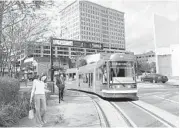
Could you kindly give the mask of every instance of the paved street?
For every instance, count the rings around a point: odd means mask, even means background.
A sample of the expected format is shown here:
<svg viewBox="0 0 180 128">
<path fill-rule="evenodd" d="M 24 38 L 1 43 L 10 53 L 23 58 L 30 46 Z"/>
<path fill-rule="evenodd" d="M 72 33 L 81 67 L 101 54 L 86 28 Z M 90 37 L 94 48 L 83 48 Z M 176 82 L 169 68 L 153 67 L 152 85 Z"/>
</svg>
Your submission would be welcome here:
<svg viewBox="0 0 180 128">
<path fill-rule="evenodd" d="M 138 94 L 139 100 L 137 101 L 131 101 L 127 99 L 121 99 L 113 101 L 109 101 L 110 103 L 114 103 L 124 114 L 131 123 L 136 127 L 177 127 L 179 123 L 178 124 L 179 116 L 179 86 L 172 84 L 173 85 L 168 84 L 158 83 L 157 83 L 142 82 L 138 83 Z"/>
<path fill-rule="evenodd" d="M 65 91 L 64 99 L 59 105 L 58 99 L 58 95 L 56 94 L 51 96 L 47 103 L 47 110 L 46 117 L 47 123 L 42 126 L 45 127 L 75 127 L 79 126 L 84 127 L 100 127 L 100 123 L 98 118 L 98 114 L 96 111 L 96 109 L 91 100 L 88 96 L 82 93 L 69 91 Z M 36 127 L 37 125 L 35 119 L 35 118 L 31 120 L 26 117 L 22 119 L 21 119 L 19 123 L 13 126 L 16 127 Z M 87 109 L 90 108 L 92 109 Z"/>
<path fill-rule="evenodd" d="M 179 86 L 168 86 L 158 83 L 159 84 L 149 83 L 139 83 L 138 95 L 139 99 L 138 101 L 133 101 L 131 102 L 126 100 L 124 101 L 122 100 L 114 102 L 118 105 L 118 107 L 124 111 L 124 112 L 137 127 L 168 127 L 169 125 L 167 121 L 165 120 L 169 120 L 172 116 L 173 119 L 171 123 L 177 124 L 179 117 Z M 159 116 L 153 116 L 155 112 Z M 164 120 L 166 121 L 162 121 L 162 119 Z"/>
<path fill-rule="evenodd" d="M 170 86 L 172 87 L 168 86 L 163 86 L 165 87 L 161 87 L 149 89 L 143 88 L 145 89 L 139 89 L 139 93 L 138 95 L 140 100 L 144 101 L 145 102 L 153 105 L 157 107 L 167 111 L 177 116 L 179 115 L 179 87 L 177 86 Z"/>
<path fill-rule="evenodd" d="M 131 101 L 126 99 L 122 99 L 113 101 L 109 101 L 109 103 L 114 103 L 117 107 L 130 122 L 136 127 L 177 127 L 178 123 L 179 115 L 179 86 L 168 85 L 159 83 L 151 83 L 145 82 L 147 83 L 138 83 L 138 93 L 139 101 Z M 58 105 L 58 96 L 56 95 L 52 95 L 50 101 L 49 99 L 48 104 L 47 117 L 48 123 L 43 126 L 46 127 L 51 127 L 62 126 L 64 127 L 71 126 L 75 127 L 80 126 L 97 127 L 101 126 L 101 122 L 98 118 L 99 112 L 94 110 L 96 107 L 91 103 L 92 99 L 81 93 L 77 92 L 77 93 L 69 91 L 65 92 L 65 101 Z M 111 123 L 115 126 L 120 124 L 115 124 L 121 118 L 120 123 L 126 126 L 123 120 L 123 116 L 117 119 L 113 116 L 113 121 L 111 117 L 114 115 L 117 115 L 114 110 L 110 110 L 109 106 L 108 106 L 102 101 L 97 100 L 104 110 L 107 115 L 108 119 L 115 122 L 115 123 Z M 32 123 L 28 123 L 28 119 L 26 118 L 21 120 L 21 121 L 17 126 L 36 126 L 35 121 L 31 120 Z M 31 87 L 32 82 L 28 83 L 28 87 L 25 87 L 25 85 L 21 84 L 21 90 L 29 90 Z M 74 85 L 76 81 L 71 82 L 69 80 L 66 84 L 66 88 L 72 84 Z M 56 89 L 56 93 L 57 95 L 57 87 Z M 86 109 L 83 108 L 86 106 Z M 92 120 L 96 119 L 96 121 Z"/>
<path fill-rule="evenodd" d="M 45 1 L 23 0 L 21 1 L 3 0 L 0 3 L 0 100 L 0 126 L 29 127 L 106 127 L 163 127 L 174 128 L 179 127 L 179 48 L 179 34 L 178 30 L 179 22 L 179 8 L 177 0 L 149 0 L 131 1 L 121 0 L 58 0 Z M 32 108 L 36 115 L 33 119 L 29 119 L 27 115 L 31 116 Z M 45 119 L 40 121 L 40 116 L 47 118 L 47 123 Z"/>
</svg>

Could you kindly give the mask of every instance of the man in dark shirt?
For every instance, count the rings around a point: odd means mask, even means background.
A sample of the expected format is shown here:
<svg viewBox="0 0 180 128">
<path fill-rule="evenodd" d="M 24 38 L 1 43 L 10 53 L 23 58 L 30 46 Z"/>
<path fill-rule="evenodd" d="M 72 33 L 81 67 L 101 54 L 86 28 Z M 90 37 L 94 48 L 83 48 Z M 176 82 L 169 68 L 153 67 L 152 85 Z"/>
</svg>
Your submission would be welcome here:
<svg viewBox="0 0 180 128">
<path fill-rule="evenodd" d="M 56 84 L 58 88 L 59 92 L 59 104 L 61 99 L 63 102 L 63 97 L 65 85 L 65 80 L 63 74 L 59 75 L 57 75 L 56 78 Z"/>
</svg>

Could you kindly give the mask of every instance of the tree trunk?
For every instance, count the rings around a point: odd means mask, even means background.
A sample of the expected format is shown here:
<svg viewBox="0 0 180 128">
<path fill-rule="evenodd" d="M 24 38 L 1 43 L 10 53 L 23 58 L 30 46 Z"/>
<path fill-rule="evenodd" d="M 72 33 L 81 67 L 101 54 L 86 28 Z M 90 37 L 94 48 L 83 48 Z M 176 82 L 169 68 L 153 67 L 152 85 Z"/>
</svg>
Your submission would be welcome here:
<svg viewBox="0 0 180 128">
<path fill-rule="evenodd" d="M 3 77 L 5 73 L 4 72 L 5 68 L 4 67 L 2 73 L 2 77 Z"/>
<path fill-rule="evenodd" d="M 4 2 L 6 1 L 0 1 L 0 45 L 2 41 L 2 26 L 3 18 L 4 6 Z"/>
</svg>

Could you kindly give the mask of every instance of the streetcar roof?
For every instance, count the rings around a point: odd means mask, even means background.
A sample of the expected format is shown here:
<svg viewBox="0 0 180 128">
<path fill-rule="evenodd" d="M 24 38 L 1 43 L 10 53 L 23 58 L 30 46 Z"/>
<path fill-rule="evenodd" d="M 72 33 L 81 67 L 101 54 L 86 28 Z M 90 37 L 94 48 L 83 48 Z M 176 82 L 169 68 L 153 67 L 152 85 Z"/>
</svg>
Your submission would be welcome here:
<svg viewBox="0 0 180 128">
<path fill-rule="evenodd" d="M 80 67 L 79 68 L 78 72 L 81 74 L 82 73 L 93 73 L 95 69 L 100 67 L 101 66 L 106 62 L 102 60 L 98 60 L 100 61 L 90 64 Z"/>
<path fill-rule="evenodd" d="M 77 68 L 69 68 L 71 69 L 67 69 L 66 72 L 67 73 L 76 73 L 77 72 Z"/>
<path fill-rule="evenodd" d="M 92 62 L 97 62 L 101 60 L 108 61 L 134 61 L 136 60 L 135 55 L 131 54 L 119 53 L 99 53 L 97 54 L 88 55 L 83 59 L 87 60 L 87 63 L 90 64 Z"/>
<path fill-rule="evenodd" d="M 136 59 L 134 55 L 127 54 L 115 53 L 116 54 L 112 54 L 109 59 L 111 61 L 135 61 L 135 59 Z"/>
<path fill-rule="evenodd" d="M 95 68 L 96 68 L 96 63 L 92 63 L 94 64 L 89 64 L 81 67 L 79 68 L 78 73 L 81 73 L 79 74 L 84 73 L 93 73 Z"/>
<path fill-rule="evenodd" d="M 76 73 L 78 71 L 80 74 L 85 73 L 93 73 L 96 68 L 98 68 L 104 64 L 105 64 L 106 61 L 135 61 L 135 56 L 131 54 L 117 53 L 112 53 L 114 54 L 110 53 L 112 54 L 107 53 L 103 54 L 105 53 L 98 53 L 100 54 L 95 54 L 86 56 L 84 59 L 87 60 L 88 64 L 84 66 L 80 67 L 78 68 L 80 69 L 75 68 L 69 69 L 67 69 L 66 73 Z"/>
</svg>

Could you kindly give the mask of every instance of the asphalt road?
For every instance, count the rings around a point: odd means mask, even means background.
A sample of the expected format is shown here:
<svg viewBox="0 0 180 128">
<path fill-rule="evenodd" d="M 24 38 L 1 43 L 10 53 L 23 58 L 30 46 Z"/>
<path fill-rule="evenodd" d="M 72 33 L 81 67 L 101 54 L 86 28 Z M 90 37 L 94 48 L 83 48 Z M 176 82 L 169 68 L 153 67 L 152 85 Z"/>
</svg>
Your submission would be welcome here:
<svg viewBox="0 0 180 128">
<path fill-rule="evenodd" d="M 137 101 L 132 101 L 125 99 L 119 100 L 114 102 L 126 115 L 134 124 L 137 127 L 175 127 L 179 124 L 176 123 L 179 121 L 179 86 L 176 86 L 159 83 L 151 83 L 145 82 L 147 83 L 138 83 L 138 94 L 139 100 Z M 33 83 L 28 83 L 29 86 L 27 87 L 26 86 L 22 84 L 21 86 L 21 90 L 29 90 L 31 86 L 30 85 Z M 174 124 L 173 126 L 171 125 Z"/>
<path fill-rule="evenodd" d="M 159 108 L 167 111 L 177 116 L 179 115 L 179 86 L 168 86 L 164 85 L 160 87 L 159 88 L 158 84 L 151 84 L 153 85 L 157 85 L 157 89 L 156 87 L 148 88 L 139 88 L 138 95 L 140 100 L 155 106 Z"/>
<path fill-rule="evenodd" d="M 168 86 L 165 84 L 157 83 L 138 83 L 138 94 L 139 100 L 137 101 L 122 100 L 114 102 L 118 105 L 118 106 L 129 118 L 137 127 L 172 127 L 177 126 L 176 123 L 177 124 L 179 116 L 179 86 Z M 173 126 L 170 124 L 176 124 Z"/>
</svg>

